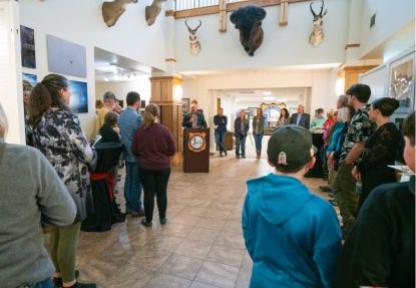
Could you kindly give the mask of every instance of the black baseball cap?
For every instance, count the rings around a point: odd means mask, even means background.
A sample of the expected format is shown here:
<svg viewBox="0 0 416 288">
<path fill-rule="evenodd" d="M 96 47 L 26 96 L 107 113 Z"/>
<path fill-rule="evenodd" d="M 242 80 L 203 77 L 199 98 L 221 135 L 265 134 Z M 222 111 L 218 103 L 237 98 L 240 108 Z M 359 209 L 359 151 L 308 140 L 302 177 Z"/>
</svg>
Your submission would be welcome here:
<svg viewBox="0 0 416 288">
<path fill-rule="evenodd" d="M 269 141 L 267 152 L 269 161 L 273 164 L 276 169 L 283 172 L 297 172 L 310 161 L 316 152 L 316 148 L 313 146 L 312 139 L 312 134 L 306 129 L 300 126 L 294 125 L 288 125 L 280 128 L 274 132 Z"/>
</svg>

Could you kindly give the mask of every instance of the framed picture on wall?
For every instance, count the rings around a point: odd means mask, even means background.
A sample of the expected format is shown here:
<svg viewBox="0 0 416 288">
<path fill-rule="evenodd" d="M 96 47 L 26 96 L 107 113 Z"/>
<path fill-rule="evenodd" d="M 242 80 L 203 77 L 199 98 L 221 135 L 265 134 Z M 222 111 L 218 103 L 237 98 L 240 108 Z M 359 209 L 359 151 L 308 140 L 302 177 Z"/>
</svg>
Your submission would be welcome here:
<svg viewBox="0 0 416 288">
<path fill-rule="evenodd" d="M 183 115 L 187 114 L 190 110 L 190 98 L 182 98 L 182 102 L 183 106 L 182 107 L 182 111 Z"/>
<path fill-rule="evenodd" d="M 400 102 L 400 106 L 396 113 L 409 113 L 414 110 L 415 100 L 415 87 L 414 83 L 415 79 L 415 60 L 414 53 L 412 52 L 392 62 L 390 65 L 389 88 L 388 87 L 389 96 L 396 99 Z"/>
<path fill-rule="evenodd" d="M 88 94 L 87 83 L 85 82 L 76 81 L 70 80 L 69 83 L 69 88 L 71 92 L 70 105 L 70 110 L 75 113 L 88 113 Z"/>
<path fill-rule="evenodd" d="M 21 51 L 21 55 L 22 65 L 23 67 L 35 69 L 36 67 L 35 46 L 35 38 L 34 29 L 20 25 Z"/>
</svg>

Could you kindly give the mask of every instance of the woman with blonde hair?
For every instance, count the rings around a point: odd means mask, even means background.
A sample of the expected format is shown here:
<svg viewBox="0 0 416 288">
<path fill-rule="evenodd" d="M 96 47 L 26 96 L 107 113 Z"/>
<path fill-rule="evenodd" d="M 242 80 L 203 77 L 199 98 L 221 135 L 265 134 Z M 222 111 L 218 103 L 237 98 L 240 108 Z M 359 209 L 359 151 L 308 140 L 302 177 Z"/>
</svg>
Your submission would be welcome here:
<svg viewBox="0 0 416 288">
<path fill-rule="evenodd" d="M 138 159 L 144 192 L 144 201 L 145 219 L 142 220 L 142 225 L 148 227 L 152 227 L 152 222 L 154 206 L 154 198 L 156 195 L 160 223 L 163 225 L 167 223 L 166 215 L 167 203 L 167 189 L 171 168 L 171 158 L 174 154 L 176 150 L 174 139 L 170 131 L 163 125 L 158 123 L 159 113 L 158 105 L 150 104 L 145 108 L 143 125 L 136 131 L 132 144 L 132 151 L 134 155 L 138 156 Z"/>
<path fill-rule="evenodd" d="M 21 287 L 52 288 L 51 276 L 54 271 L 54 267 L 44 246 L 44 241 L 40 221 L 51 225 L 64 226 L 73 224 L 76 213 L 76 207 L 65 186 L 47 159 L 37 150 L 28 146 L 9 144 L 5 142 L 8 124 L 4 110 L 0 103 L 0 181 L 1 185 L 0 194 L 0 279 L 1 287 L 8 288 Z"/>
</svg>

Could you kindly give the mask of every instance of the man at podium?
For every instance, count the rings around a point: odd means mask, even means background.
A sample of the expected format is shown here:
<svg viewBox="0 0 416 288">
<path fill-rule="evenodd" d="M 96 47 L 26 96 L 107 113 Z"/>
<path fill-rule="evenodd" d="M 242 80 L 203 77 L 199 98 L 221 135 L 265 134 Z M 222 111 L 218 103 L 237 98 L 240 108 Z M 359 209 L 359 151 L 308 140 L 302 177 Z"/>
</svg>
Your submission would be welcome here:
<svg viewBox="0 0 416 288">
<path fill-rule="evenodd" d="M 184 116 L 183 123 L 183 127 L 186 128 L 201 129 L 205 129 L 207 128 L 207 124 L 205 118 L 203 114 L 203 110 L 202 109 L 198 109 L 198 102 L 194 99 L 191 104 L 191 111 Z"/>
</svg>

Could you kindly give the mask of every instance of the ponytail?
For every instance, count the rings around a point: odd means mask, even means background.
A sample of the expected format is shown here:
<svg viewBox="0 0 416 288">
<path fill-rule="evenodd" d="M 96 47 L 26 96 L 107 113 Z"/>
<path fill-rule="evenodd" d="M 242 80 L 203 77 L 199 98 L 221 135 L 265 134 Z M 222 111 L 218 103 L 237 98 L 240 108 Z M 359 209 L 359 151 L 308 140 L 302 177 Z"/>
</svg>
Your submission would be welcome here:
<svg viewBox="0 0 416 288">
<path fill-rule="evenodd" d="M 144 113 L 144 128 L 146 129 L 150 127 L 155 123 L 157 118 L 159 115 L 159 109 L 157 105 L 155 104 L 148 104 L 150 105 L 146 106 Z"/>
<path fill-rule="evenodd" d="M 56 74 L 49 74 L 39 83 L 34 87 L 32 91 L 30 96 L 29 107 L 29 122 L 32 127 L 36 127 L 40 121 L 46 111 L 53 107 L 63 109 L 67 109 L 61 96 L 61 90 L 64 89 L 64 90 L 68 89 L 68 80 L 63 76 Z"/>
</svg>

